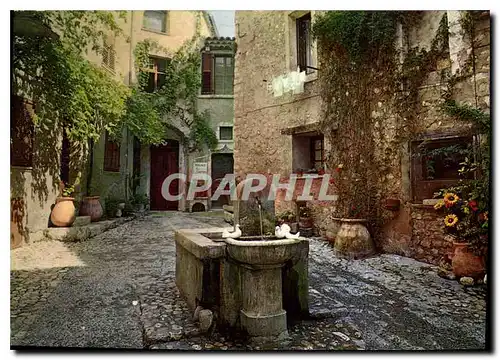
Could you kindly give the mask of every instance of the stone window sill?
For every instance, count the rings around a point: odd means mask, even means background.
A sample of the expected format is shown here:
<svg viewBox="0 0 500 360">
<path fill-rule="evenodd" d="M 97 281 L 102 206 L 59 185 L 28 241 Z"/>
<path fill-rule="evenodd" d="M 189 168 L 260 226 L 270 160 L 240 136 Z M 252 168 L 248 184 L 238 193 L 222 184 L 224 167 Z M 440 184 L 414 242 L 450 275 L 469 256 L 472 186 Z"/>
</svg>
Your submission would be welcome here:
<svg viewBox="0 0 500 360">
<path fill-rule="evenodd" d="M 234 95 L 219 94 L 219 95 L 204 94 L 202 95 L 198 95 L 198 98 L 203 99 L 234 99 Z"/>
<path fill-rule="evenodd" d="M 143 28 L 140 29 L 143 31 L 159 34 L 162 35 L 168 35 L 168 33 L 166 32 L 159 31 L 151 29 L 148 29 L 143 27 Z"/>
<path fill-rule="evenodd" d="M 32 171 L 33 169 L 33 167 L 31 166 L 27 167 L 23 166 L 12 166 L 11 164 L 11 169 L 13 169 L 25 171 Z"/>
</svg>

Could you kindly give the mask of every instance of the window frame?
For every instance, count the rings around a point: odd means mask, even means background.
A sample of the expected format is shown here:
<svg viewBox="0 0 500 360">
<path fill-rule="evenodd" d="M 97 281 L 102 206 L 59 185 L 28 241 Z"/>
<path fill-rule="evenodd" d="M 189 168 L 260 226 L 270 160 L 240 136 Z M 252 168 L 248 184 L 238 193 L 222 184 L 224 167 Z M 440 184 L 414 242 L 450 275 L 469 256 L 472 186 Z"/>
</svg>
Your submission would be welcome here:
<svg viewBox="0 0 500 360">
<path fill-rule="evenodd" d="M 297 10 L 293 11 L 285 11 L 286 32 L 285 41 L 287 65 L 288 71 L 297 71 L 298 65 L 298 58 L 297 53 L 298 53 L 297 19 L 299 19 L 310 14 L 311 20 L 311 27 L 315 19 L 317 10 Z M 319 72 L 316 68 L 318 63 L 317 46 L 317 41 L 311 37 L 310 44 L 310 49 L 311 53 L 310 58 L 311 63 L 309 66 L 313 67 L 314 69 L 309 68 L 309 70 L 306 74 L 305 84 L 306 83 L 314 81 L 318 78 Z"/>
<path fill-rule="evenodd" d="M 213 87 L 214 95 L 234 95 L 234 57 L 230 55 L 222 54 L 214 54 L 213 63 Z M 224 75 L 217 75 L 217 61 L 218 57 L 224 59 Z M 224 88 L 219 94 L 217 91 L 217 82 L 216 80 L 218 76 L 223 78 Z M 231 80 L 230 85 L 230 92 L 227 92 L 226 85 L 228 74 Z M 231 59 L 231 73 L 229 75 L 228 73 L 229 66 L 227 64 L 227 59 Z"/>
<path fill-rule="evenodd" d="M 422 142 L 427 142 L 431 146 L 435 146 L 436 144 L 443 143 L 443 147 L 452 145 L 455 143 L 465 144 L 464 143 L 470 144 L 475 147 L 477 143 L 477 136 L 472 134 L 459 134 L 457 135 L 453 135 L 430 137 L 412 140 L 409 145 L 410 153 L 410 168 L 411 190 L 411 198 L 413 203 L 420 203 L 425 199 L 429 199 L 433 198 L 433 193 L 442 188 L 445 188 L 453 186 L 457 184 L 461 179 L 457 172 L 457 176 L 453 178 L 444 178 L 430 179 L 426 178 L 424 169 L 425 163 L 425 159 L 422 159 L 423 155 L 419 155 L 420 151 L 417 149 Z M 466 142 L 463 140 L 469 140 Z"/>
<path fill-rule="evenodd" d="M 166 78 L 167 73 L 166 72 L 158 71 L 159 67 L 159 61 L 165 61 L 165 70 L 167 67 L 170 59 L 168 58 L 150 55 L 149 60 L 153 62 L 153 68 L 149 67 L 141 69 L 141 71 L 148 73 L 148 87 L 145 91 L 151 93 L 158 91 L 160 87 L 158 85 L 158 79 L 160 74 L 164 74 Z M 153 91 L 149 92 L 149 76 L 153 73 L 154 75 L 154 87 Z"/>
<path fill-rule="evenodd" d="M 160 34 L 168 34 L 167 27 L 168 26 L 167 21 L 168 11 L 164 10 L 144 10 L 143 13 L 142 30 L 153 32 Z M 163 15 L 162 29 L 158 30 L 153 28 L 148 28 L 145 23 L 147 18 L 146 13 L 149 13 L 147 12 L 162 13 Z"/>
<path fill-rule="evenodd" d="M 313 41 L 311 33 L 312 17 L 310 12 L 309 12 L 295 19 L 296 31 L 296 53 L 297 65 L 301 72 L 305 71 L 307 75 L 312 73 L 313 69 L 309 68 L 308 66 L 313 66 L 313 62 L 312 60 L 313 54 L 312 41 Z M 305 34 L 305 44 L 301 44 L 303 38 L 301 35 L 302 30 L 303 32 L 303 27 L 300 25 L 307 23 L 307 34 Z M 302 54 L 302 50 L 304 53 Z"/>
<path fill-rule="evenodd" d="M 325 150 L 324 135 L 317 135 L 315 136 L 311 136 L 309 139 L 310 162 L 310 168 L 312 169 L 316 169 L 317 171 L 325 168 Z M 318 150 L 322 151 L 321 152 L 321 160 L 316 160 L 316 151 Z M 317 140 L 321 141 L 321 144 L 320 149 L 317 149 L 316 150 L 315 143 Z M 320 164 L 320 168 L 317 168 L 315 164 L 319 162 Z"/>
<path fill-rule="evenodd" d="M 104 152 L 103 166 L 103 170 L 107 172 L 120 172 L 120 152 L 121 148 L 119 143 L 115 141 L 112 141 L 109 137 L 108 131 L 105 131 Z"/>
<path fill-rule="evenodd" d="M 115 74 L 116 54 L 113 44 L 111 44 L 106 42 L 103 44 L 102 59 L 102 66 L 106 69 Z"/>
<path fill-rule="evenodd" d="M 234 127 L 229 125 L 220 125 L 219 128 L 218 134 L 218 138 L 219 140 L 224 142 L 225 141 L 234 141 Z M 226 139 L 222 138 L 221 133 L 222 135 L 221 131 L 223 128 L 227 129 L 231 129 L 231 137 L 230 139 Z"/>
</svg>

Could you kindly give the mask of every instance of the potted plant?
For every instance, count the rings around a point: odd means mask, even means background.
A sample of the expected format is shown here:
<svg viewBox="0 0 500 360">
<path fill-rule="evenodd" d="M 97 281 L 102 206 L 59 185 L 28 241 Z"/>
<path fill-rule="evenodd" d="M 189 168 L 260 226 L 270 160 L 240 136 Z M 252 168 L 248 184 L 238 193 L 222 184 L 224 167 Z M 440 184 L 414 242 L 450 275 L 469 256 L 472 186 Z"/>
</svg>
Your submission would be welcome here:
<svg viewBox="0 0 500 360">
<path fill-rule="evenodd" d="M 477 199 L 467 199 L 462 197 L 468 193 L 463 191 L 457 192 L 464 188 L 456 187 L 452 189 L 443 189 L 440 193 L 444 193 L 439 202 L 434 205 L 435 209 L 443 214 L 443 225 L 446 232 L 454 237 L 453 248 L 454 246 L 453 255 L 451 263 L 453 272 L 457 278 L 468 276 L 477 279 L 481 279 L 485 273 L 485 265 L 484 261 L 487 249 L 488 239 L 488 216 L 487 205 Z"/>
<path fill-rule="evenodd" d="M 143 211 L 149 206 L 149 197 L 145 194 L 135 194 L 132 199 L 132 203 L 136 211 L 142 212 Z"/>
<path fill-rule="evenodd" d="M 299 227 L 303 229 L 313 228 L 313 221 L 310 208 L 304 205 L 304 206 L 299 207 Z"/>
<path fill-rule="evenodd" d="M 334 247 L 338 254 L 354 258 L 360 258 L 368 256 L 375 252 L 375 247 L 372 239 L 367 227 L 369 220 L 361 217 L 362 208 L 358 206 L 352 205 L 347 213 L 347 217 L 341 218 L 333 218 L 334 221 L 340 222 L 340 226 L 336 235 Z"/>
<path fill-rule="evenodd" d="M 100 196 L 88 196 L 83 198 L 80 207 L 80 212 L 79 212 L 81 216 L 90 216 L 92 223 L 100 220 L 103 214 L 103 208 L 100 202 Z"/>
<path fill-rule="evenodd" d="M 56 203 L 52 210 L 50 217 L 50 220 L 53 225 L 57 227 L 70 227 L 74 222 L 76 218 L 76 213 L 74 203 L 74 197 L 72 196 L 74 192 L 74 185 L 65 184 L 61 181 L 60 192 L 60 196 L 56 198 Z"/>
</svg>

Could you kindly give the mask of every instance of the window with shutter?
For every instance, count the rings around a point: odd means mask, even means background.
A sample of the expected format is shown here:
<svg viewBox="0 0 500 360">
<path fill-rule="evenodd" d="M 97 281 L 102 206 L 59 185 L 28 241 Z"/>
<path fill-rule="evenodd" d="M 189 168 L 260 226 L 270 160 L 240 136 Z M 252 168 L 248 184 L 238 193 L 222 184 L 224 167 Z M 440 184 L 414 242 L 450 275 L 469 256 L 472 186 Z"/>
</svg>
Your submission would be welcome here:
<svg viewBox="0 0 500 360">
<path fill-rule="evenodd" d="M 154 11 L 148 10 L 150 11 L 144 11 L 143 22 L 143 29 L 158 32 L 166 33 L 166 27 L 167 11 Z"/>
<path fill-rule="evenodd" d="M 33 114 L 33 105 L 24 99 L 18 96 L 12 95 L 11 98 L 11 166 L 30 167 L 33 165 L 33 154 L 34 132 L 34 123 L 32 118 Z"/>
<path fill-rule="evenodd" d="M 104 171 L 116 172 L 120 172 L 120 145 L 116 142 L 111 140 L 106 130 L 105 139 L 105 143 L 104 166 Z"/>
</svg>

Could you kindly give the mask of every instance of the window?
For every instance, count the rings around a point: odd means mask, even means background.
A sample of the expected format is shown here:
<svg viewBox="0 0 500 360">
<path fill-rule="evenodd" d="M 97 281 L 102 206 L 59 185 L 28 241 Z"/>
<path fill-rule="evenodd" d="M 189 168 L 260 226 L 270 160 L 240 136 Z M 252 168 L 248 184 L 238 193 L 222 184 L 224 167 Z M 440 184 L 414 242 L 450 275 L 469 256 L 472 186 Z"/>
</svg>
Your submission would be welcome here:
<svg viewBox="0 0 500 360">
<path fill-rule="evenodd" d="M 120 147 L 118 143 L 110 139 L 106 130 L 105 138 L 105 142 L 104 165 L 104 171 L 116 172 L 120 172 Z"/>
<path fill-rule="evenodd" d="M 319 169 L 323 169 L 325 164 L 324 157 L 324 137 L 316 132 L 310 132 L 306 133 L 300 133 L 292 136 L 292 167 L 294 172 L 317 173 Z"/>
<path fill-rule="evenodd" d="M 149 73 L 148 78 L 148 83 L 146 91 L 151 93 L 156 91 L 160 89 L 164 85 L 166 81 L 166 68 L 168 64 L 169 59 L 150 57 L 149 61 L 149 65 L 148 69 L 143 70 Z"/>
<path fill-rule="evenodd" d="M 18 96 L 11 96 L 11 143 L 10 148 L 11 152 L 10 157 L 12 166 L 31 167 L 33 162 L 34 125 L 32 118 L 33 110 L 33 105 L 27 101 Z"/>
<path fill-rule="evenodd" d="M 143 28 L 147 30 L 158 32 L 166 33 L 166 19 L 167 15 L 166 11 L 154 11 L 148 10 L 150 11 L 144 11 L 143 22 Z"/>
<path fill-rule="evenodd" d="M 312 48 L 311 25 L 311 13 L 307 13 L 307 14 L 303 16 L 296 19 L 297 60 L 297 65 L 300 69 L 300 71 L 305 71 L 307 75 L 312 72 L 312 69 L 306 67 L 309 66 L 313 66 L 312 57 Z"/>
<path fill-rule="evenodd" d="M 115 71 L 115 53 L 113 45 L 108 44 L 104 42 L 102 57 L 102 63 L 105 67 L 113 72 Z"/>
<path fill-rule="evenodd" d="M 207 53 L 202 53 L 202 94 L 233 95 L 233 73 L 234 75 L 233 57 L 226 55 L 215 55 Z"/>
<path fill-rule="evenodd" d="M 461 168 L 460 163 L 464 161 L 467 151 L 473 143 L 473 137 L 471 136 L 449 138 L 433 139 L 422 141 L 415 141 L 411 143 L 412 184 L 413 200 L 416 201 L 433 198 L 433 194 L 440 189 L 455 185 L 460 178 L 458 170 Z"/>
<path fill-rule="evenodd" d="M 311 159 L 311 168 L 314 169 L 318 170 L 323 168 L 324 166 L 324 141 L 323 136 L 319 136 L 315 137 L 311 137 L 310 140 L 310 145 L 311 151 L 310 149 Z"/>
<path fill-rule="evenodd" d="M 233 127 L 231 126 L 222 126 L 220 127 L 219 128 L 219 139 L 222 140 L 233 140 Z"/>
</svg>

